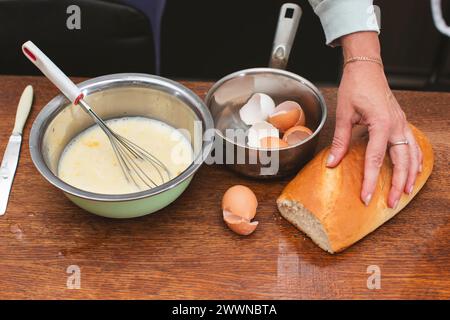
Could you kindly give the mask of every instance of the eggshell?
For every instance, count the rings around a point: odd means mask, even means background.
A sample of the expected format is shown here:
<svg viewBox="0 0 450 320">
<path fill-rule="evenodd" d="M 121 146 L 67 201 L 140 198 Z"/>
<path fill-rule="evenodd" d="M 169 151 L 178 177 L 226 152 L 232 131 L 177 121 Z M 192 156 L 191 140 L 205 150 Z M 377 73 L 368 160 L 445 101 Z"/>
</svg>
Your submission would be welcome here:
<svg viewBox="0 0 450 320">
<path fill-rule="evenodd" d="M 294 126 L 297 122 L 300 116 L 300 111 L 297 109 L 291 109 L 293 110 L 285 111 L 279 111 L 272 115 L 268 118 L 268 122 L 270 123 L 282 132 L 286 131 L 290 128 Z"/>
<path fill-rule="evenodd" d="M 232 214 L 242 218 L 249 221 L 255 217 L 256 213 L 256 209 L 258 205 L 257 199 L 255 195 L 252 190 L 245 186 L 241 185 L 236 185 L 229 188 L 225 193 L 222 199 L 222 209 L 225 211 L 231 212 Z"/>
<path fill-rule="evenodd" d="M 274 112 L 269 116 L 268 121 L 272 124 L 282 132 L 286 131 L 290 128 L 297 125 L 305 125 L 305 116 L 303 111 L 300 105 L 294 101 L 285 101 L 277 106 L 274 110 Z"/>
<path fill-rule="evenodd" d="M 266 120 L 270 114 L 272 114 L 275 108 L 275 104 L 271 97 L 265 94 L 261 93 L 254 93 L 244 106 L 243 105 L 239 111 L 240 118 L 243 122 L 248 125 L 252 125 L 256 123 L 261 122 Z"/>
<path fill-rule="evenodd" d="M 274 111 L 275 107 L 275 103 L 271 97 L 265 94 L 259 93 L 261 109 L 265 121 Z"/>
<path fill-rule="evenodd" d="M 248 142 L 247 142 L 250 147 L 256 148 L 260 148 L 261 146 L 260 142 L 262 138 L 269 137 L 274 137 L 278 138 L 279 136 L 279 130 L 269 123 L 264 121 L 265 122 L 260 122 L 255 124 L 251 127 L 250 128 L 247 133 Z"/>
<path fill-rule="evenodd" d="M 282 140 L 277 137 L 265 137 L 260 140 L 260 144 L 262 148 L 273 149 L 277 149 L 287 147 L 289 146 L 286 142 Z"/>
<path fill-rule="evenodd" d="M 302 109 L 300 116 L 296 124 L 294 125 L 299 126 L 305 126 L 306 122 L 306 118 L 304 113 Z"/>
<path fill-rule="evenodd" d="M 284 133 L 283 138 L 284 141 L 290 145 L 294 145 L 304 140 L 309 137 L 312 133 L 312 132 L 309 128 L 302 126 L 294 126 Z"/>
<path fill-rule="evenodd" d="M 236 233 L 240 235 L 248 235 L 254 232 L 256 228 L 259 223 L 258 221 L 250 222 L 247 220 L 235 215 L 225 210 L 223 212 L 223 217 L 225 222 L 230 229 Z"/>
</svg>

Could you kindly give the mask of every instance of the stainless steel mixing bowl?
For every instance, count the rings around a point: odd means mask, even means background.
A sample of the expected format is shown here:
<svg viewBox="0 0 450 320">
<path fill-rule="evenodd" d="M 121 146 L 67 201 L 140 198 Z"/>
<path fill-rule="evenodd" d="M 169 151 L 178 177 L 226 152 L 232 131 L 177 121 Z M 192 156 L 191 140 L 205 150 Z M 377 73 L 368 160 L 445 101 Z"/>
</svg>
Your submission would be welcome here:
<svg viewBox="0 0 450 320">
<path fill-rule="evenodd" d="M 216 129 L 216 144 L 223 144 L 223 161 L 233 170 L 246 176 L 258 178 L 271 178 L 284 176 L 297 172 L 313 155 L 318 140 L 319 134 L 326 120 L 327 114 L 327 108 L 323 97 L 319 90 L 309 81 L 293 73 L 283 70 L 272 68 L 254 68 L 236 72 L 221 79 L 210 89 L 205 100 L 212 114 Z M 249 147 L 244 142 L 226 136 L 226 129 L 234 129 L 247 130 L 248 126 L 240 119 L 239 110 L 254 93 L 264 93 L 272 97 L 277 104 L 287 100 L 297 101 L 302 107 L 306 116 L 306 125 L 314 132 L 309 138 L 297 144 L 279 150 L 257 149 Z"/>
<path fill-rule="evenodd" d="M 88 80 L 79 84 L 88 102 L 103 119 L 108 119 L 126 116 L 144 116 L 162 121 L 175 128 L 187 130 L 194 152 L 195 161 L 181 174 L 163 185 L 141 192 L 122 195 L 108 195 L 89 192 L 74 187 L 57 178 L 57 170 L 60 157 L 66 145 L 78 134 L 95 123 L 80 107 L 71 105 L 64 96 L 58 95 L 45 106 L 36 119 L 30 132 L 30 148 L 32 159 L 37 169 L 48 181 L 66 194 L 70 200 L 87 211 L 103 216 L 115 218 L 128 218 L 140 216 L 159 210 L 174 201 L 185 189 L 203 162 L 203 155 L 209 153 L 213 142 L 203 141 L 203 132 L 213 129 L 213 122 L 210 113 L 202 101 L 190 90 L 174 81 L 151 75 L 126 73 L 109 75 Z"/>
</svg>

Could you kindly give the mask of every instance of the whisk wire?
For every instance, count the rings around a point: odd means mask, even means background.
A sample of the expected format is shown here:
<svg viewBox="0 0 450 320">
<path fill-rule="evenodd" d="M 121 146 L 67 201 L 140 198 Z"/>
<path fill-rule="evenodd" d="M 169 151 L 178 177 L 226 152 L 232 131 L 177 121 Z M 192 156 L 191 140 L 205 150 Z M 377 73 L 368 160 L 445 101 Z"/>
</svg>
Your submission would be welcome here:
<svg viewBox="0 0 450 320">
<path fill-rule="evenodd" d="M 148 160 L 144 158 L 138 153 L 124 142 L 122 141 L 121 140 L 121 145 L 124 147 L 138 159 L 142 161 Z M 155 168 L 162 182 L 163 180 L 164 182 L 164 178 L 162 174 L 155 164 L 151 161 L 147 162 L 154 168 Z M 142 171 L 140 167 L 139 166 L 139 171 L 141 171 L 147 178 L 147 175 Z M 119 140 L 122 138 L 119 136 L 115 138 Z M 150 179 L 149 176 L 148 178 Z"/>
<path fill-rule="evenodd" d="M 157 167 L 158 164 L 166 173 L 168 179 L 170 179 L 170 172 L 164 164 L 158 159 L 140 147 L 124 137 L 111 130 L 107 126 L 107 129 L 115 138 L 120 144 L 120 146 L 126 148 L 134 157 L 143 161 L 147 160 L 150 165 L 155 169 L 163 183 L 165 180 L 160 168 Z M 131 157 L 130 159 L 138 170 L 148 179 L 156 186 L 156 183 L 135 163 Z"/>
<path fill-rule="evenodd" d="M 115 141 L 112 139 L 108 133 L 108 137 L 111 145 L 120 165 L 122 171 L 128 183 L 129 183 L 133 182 L 136 186 L 137 185 L 133 178 L 131 177 L 130 179 L 129 176 L 131 176 L 129 169 L 125 162 L 125 161 L 120 153 L 117 149 L 117 147 Z M 132 180 L 134 181 L 129 181 Z"/>
<path fill-rule="evenodd" d="M 80 104 L 93 118 L 107 136 L 127 182 L 131 182 L 139 188 L 142 186 L 137 182 L 140 181 L 145 184 L 148 188 L 152 188 L 158 185 L 144 170 L 137 162 L 137 159 L 151 165 L 151 167 L 155 169 L 162 183 L 170 180 L 170 172 L 163 162 L 141 147 L 110 129 L 106 123 L 82 100 L 80 100 Z"/>
<path fill-rule="evenodd" d="M 128 144 L 135 148 L 133 151 L 137 152 L 139 156 L 140 156 L 142 160 L 147 160 L 154 166 L 159 165 L 157 166 L 161 167 L 166 174 L 168 179 L 170 179 L 171 175 L 169 169 L 165 166 L 163 162 L 162 162 L 147 151 L 126 138 L 117 134 L 116 135 L 120 141 L 121 140 L 126 146 Z M 160 170 L 158 170 L 158 174 L 159 173 L 162 180 L 164 180 Z"/>
<path fill-rule="evenodd" d="M 117 146 L 117 150 L 119 151 L 119 154 L 125 161 L 127 168 L 129 168 L 127 171 L 130 177 L 133 181 L 137 187 L 140 187 L 136 180 L 133 175 L 135 175 L 146 185 L 150 188 L 152 187 L 156 187 L 157 183 L 146 174 L 145 172 L 128 153 L 124 150 L 126 147 L 115 140 L 114 142 Z M 164 180 L 161 181 L 164 182 Z"/>
<path fill-rule="evenodd" d="M 134 178 L 131 172 L 130 167 L 128 163 L 129 162 L 125 155 L 120 149 L 120 145 L 117 144 L 114 138 L 114 134 L 102 121 L 98 121 L 97 123 L 101 128 L 107 136 L 120 165 L 122 171 L 128 183 L 134 182 L 133 183 L 138 187 L 140 187 Z M 94 118 L 98 120 L 98 116 L 94 113 Z M 150 187 L 152 186 L 146 185 Z"/>
</svg>

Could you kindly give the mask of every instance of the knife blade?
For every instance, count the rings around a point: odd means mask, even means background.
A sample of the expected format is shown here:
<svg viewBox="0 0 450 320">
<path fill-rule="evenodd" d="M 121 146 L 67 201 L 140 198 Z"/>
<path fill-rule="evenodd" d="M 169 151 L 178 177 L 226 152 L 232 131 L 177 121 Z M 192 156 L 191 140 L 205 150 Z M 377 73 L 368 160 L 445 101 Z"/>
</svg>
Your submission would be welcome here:
<svg viewBox="0 0 450 320">
<path fill-rule="evenodd" d="M 18 105 L 14 128 L 12 134 L 9 139 L 0 168 L 0 216 L 5 214 L 13 181 L 18 163 L 22 138 L 22 134 L 23 128 L 31 108 L 33 97 L 33 89 L 30 85 L 25 88 L 22 94 Z"/>
</svg>

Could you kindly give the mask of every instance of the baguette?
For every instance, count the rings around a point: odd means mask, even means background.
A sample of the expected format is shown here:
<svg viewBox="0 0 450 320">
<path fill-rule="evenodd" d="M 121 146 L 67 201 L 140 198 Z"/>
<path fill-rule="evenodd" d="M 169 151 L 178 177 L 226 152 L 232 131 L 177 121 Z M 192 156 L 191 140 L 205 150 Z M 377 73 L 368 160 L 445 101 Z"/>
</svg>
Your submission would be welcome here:
<svg viewBox="0 0 450 320">
<path fill-rule="evenodd" d="M 347 154 L 336 168 L 326 168 L 326 161 L 330 147 L 326 148 L 316 155 L 285 188 L 277 200 L 277 205 L 281 215 L 299 229 L 305 233 L 321 248 L 330 253 L 335 253 L 341 251 L 355 243 L 390 219 L 407 205 L 424 185 L 432 171 L 434 160 L 433 150 L 429 140 L 420 130 L 410 125 L 417 142 L 423 152 L 423 170 L 418 175 L 411 195 L 403 194 L 396 209 L 389 208 L 387 202 L 392 176 L 392 162 L 387 154 L 380 171 L 377 185 L 370 204 L 366 207 L 360 199 L 360 194 L 364 170 L 364 159 L 367 142 L 367 137 L 360 136 L 353 140 Z"/>
</svg>

